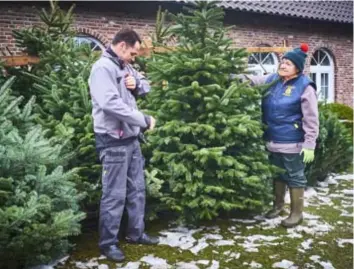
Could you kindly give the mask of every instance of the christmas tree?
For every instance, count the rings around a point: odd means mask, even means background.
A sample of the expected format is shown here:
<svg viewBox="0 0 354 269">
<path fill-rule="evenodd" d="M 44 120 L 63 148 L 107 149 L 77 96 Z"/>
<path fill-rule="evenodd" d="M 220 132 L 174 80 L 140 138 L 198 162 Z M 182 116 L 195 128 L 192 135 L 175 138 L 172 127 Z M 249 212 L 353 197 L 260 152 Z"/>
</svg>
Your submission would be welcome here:
<svg viewBox="0 0 354 269">
<path fill-rule="evenodd" d="M 347 128 L 345 124 L 339 120 L 337 115 L 329 110 L 326 104 L 321 104 L 319 112 L 320 128 L 319 137 L 317 141 L 317 146 L 315 150 L 315 157 L 314 162 L 308 165 L 305 170 L 308 181 L 308 185 L 313 186 L 319 181 L 324 181 L 332 174 L 346 172 L 353 166 L 353 146 L 352 135 L 349 128 Z"/>
<path fill-rule="evenodd" d="M 65 143 L 64 151 L 74 153 L 75 157 L 68 163 L 68 168 L 78 168 L 80 177 L 77 178 L 78 187 L 80 191 L 89 193 L 85 204 L 90 203 L 96 204 L 99 197 L 100 175 L 100 166 L 97 161 L 91 115 L 91 102 L 88 89 L 88 79 L 91 67 L 99 55 L 93 53 L 88 45 L 78 45 L 74 39 L 75 33 L 70 29 L 73 21 L 73 7 L 66 11 L 60 8 L 57 1 L 51 1 L 49 11 L 43 9 L 39 14 L 43 24 L 27 29 L 14 30 L 17 44 L 26 52 L 40 57 L 40 62 L 30 70 L 23 70 L 13 73 L 22 77 L 22 88 L 30 86 L 31 90 L 21 90 L 21 94 L 26 91 L 36 95 L 38 102 L 35 111 L 39 113 L 38 122 L 50 131 L 46 135 L 50 137 L 55 136 Z"/>
<path fill-rule="evenodd" d="M 69 246 L 68 237 L 80 233 L 80 221 L 84 218 L 84 214 L 79 211 L 79 201 L 84 197 L 77 192 L 73 181 L 76 176 L 77 170 L 64 171 L 63 167 L 70 158 L 67 154 L 63 154 L 61 145 L 57 144 L 55 140 L 45 138 L 47 131 L 34 123 L 34 116 L 32 110 L 36 99 L 32 98 L 20 108 L 23 97 L 16 97 L 11 94 L 10 88 L 14 81 L 14 76 L 0 86 L 0 228 L 0 268 L 16 268 L 48 262 L 66 252 Z"/>
<path fill-rule="evenodd" d="M 148 159 L 151 158 L 148 169 L 155 179 L 157 191 L 162 192 L 161 201 L 171 209 L 179 212 L 184 219 L 189 220 L 212 219 L 224 212 L 236 210 L 259 211 L 270 201 L 271 192 L 270 188 L 273 169 L 269 164 L 262 138 L 263 133 L 260 108 L 261 94 L 259 89 L 252 88 L 249 84 L 233 80 L 230 75 L 244 73 L 247 63 L 247 54 L 245 49 L 232 49 L 232 41 L 226 35 L 227 30 L 222 23 L 224 14 L 222 9 L 215 7 L 215 2 L 199 2 L 196 8 L 187 8 L 187 14 L 179 14 L 173 17 L 175 24 L 170 30 L 177 40 L 177 47 L 170 52 L 155 54 L 152 60 L 148 62 L 148 76 L 154 86 L 147 100 L 146 109 L 158 119 L 158 127 L 148 137 Z"/>
</svg>

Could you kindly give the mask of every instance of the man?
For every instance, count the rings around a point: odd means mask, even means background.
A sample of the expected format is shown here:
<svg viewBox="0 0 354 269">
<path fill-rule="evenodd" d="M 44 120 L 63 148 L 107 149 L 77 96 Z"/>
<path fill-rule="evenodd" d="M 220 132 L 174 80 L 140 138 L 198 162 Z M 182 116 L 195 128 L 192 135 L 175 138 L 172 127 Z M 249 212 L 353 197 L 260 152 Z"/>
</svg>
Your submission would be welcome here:
<svg viewBox="0 0 354 269">
<path fill-rule="evenodd" d="M 155 125 L 155 119 L 151 116 L 145 115 L 138 110 L 135 97 L 146 94 L 150 89 L 149 83 L 144 77 L 131 67 L 129 63 L 133 61 L 137 55 L 141 44 L 141 39 L 135 31 L 128 29 L 124 29 L 117 33 L 108 49 L 104 51 L 100 59 L 93 65 L 89 80 L 89 84 L 93 107 L 92 111 L 97 150 L 103 166 L 102 181 L 102 194 L 100 206 L 99 229 L 100 238 L 99 245 L 102 254 L 115 261 L 124 261 L 124 253 L 117 246 L 117 237 L 123 212 L 125 206 L 128 216 L 127 241 L 131 243 L 148 244 L 157 244 L 159 239 L 147 236 L 144 232 L 145 190 L 145 183 L 143 171 L 144 165 L 144 159 L 142 155 L 138 138 L 141 131 L 152 130 Z"/>
</svg>

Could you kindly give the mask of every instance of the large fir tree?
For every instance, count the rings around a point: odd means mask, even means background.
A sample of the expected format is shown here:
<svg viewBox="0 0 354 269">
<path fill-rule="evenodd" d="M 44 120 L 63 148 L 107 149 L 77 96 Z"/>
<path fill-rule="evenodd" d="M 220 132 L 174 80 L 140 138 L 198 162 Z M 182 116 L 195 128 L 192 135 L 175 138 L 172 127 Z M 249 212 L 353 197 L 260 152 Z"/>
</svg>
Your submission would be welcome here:
<svg viewBox="0 0 354 269">
<path fill-rule="evenodd" d="M 268 163 L 267 154 L 262 139 L 262 129 L 260 105 L 261 95 L 259 90 L 252 87 L 247 83 L 241 83 L 230 78 L 230 74 L 237 74 L 245 72 L 247 54 L 245 49 L 232 49 L 232 41 L 226 35 L 227 30 L 223 25 L 224 12 L 215 6 L 215 2 L 199 2 L 197 8 L 188 8 L 187 13 L 174 16 L 175 25 L 170 29 L 178 42 L 174 51 L 154 55 L 152 60 L 148 63 L 148 76 L 154 86 L 148 98 L 146 108 L 158 118 L 158 127 L 149 137 L 149 153 L 151 158 L 148 169 L 154 172 L 154 178 L 162 179 L 164 183 L 156 181 L 162 193 L 162 200 L 168 207 L 181 213 L 184 218 L 189 220 L 212 219 L 224 211 L 241 210 L 259 210 L 269 203 L 271 194 L 270 185 L 273 169 Z"/>
<path fill-rule="evenodd" d="M 71 26 L 73 22 L 73 7 L 67 11 L 60 8 L 57 1 L 50 1 L 50 10 L 42 9 L 39 15 L 43 24 L 26 29 L 14 30 L 17 44 L 28 54 L 39 56 L 40 62 L 30 69 L 18 71 L 12 70 L 14 74 L 21 76 L 21 94 L 29 93 L 36 95 L 38 102 L 36 110 L 39 114 L 38 123 L 50 130 L 47 134 L 48 137 L 55 136 L 66 143 L 65 151 L 75 153 L 75 157 L 68 163 L 68 168 L 78 168 L 80 177 L 77 178 L 78 188 L 83 192 L 88 192 L 86 203 L 96 203 L 99 197 L 100 173 L 100 166 L 97 162 L 95 147 L 91 113 L 91 102 L 88 89 L 88 79 L 91 67 L 99 55 L 92 52 L 88 45 L 78 45 L 74 39 L 75 34 L 72 30 Z"/>
</svg>

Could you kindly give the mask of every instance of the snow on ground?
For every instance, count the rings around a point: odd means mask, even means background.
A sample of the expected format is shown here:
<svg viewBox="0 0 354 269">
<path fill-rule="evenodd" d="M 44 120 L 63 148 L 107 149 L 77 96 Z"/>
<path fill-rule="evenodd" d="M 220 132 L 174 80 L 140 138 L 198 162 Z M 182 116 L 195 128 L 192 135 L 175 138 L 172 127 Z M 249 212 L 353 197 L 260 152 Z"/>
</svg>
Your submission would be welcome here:
<svg viewBox="0 0 354 269">
<path fill-rule="evenodd" d="M 327 269 L 335 269 L 331 263 L 332 262 L 326 261 L 320 261 L 321 257 L 317 255 L 314 255 L 310 257 L 310 261 L 311 260 L 316 263 L 322 266 L 322 268 Z"/>
<path fill-rule="evenodd" d="M 353 181 L 354 179 L 354 175 L 352 174 L 347 174 L 345 175 L 336 175 L 334 178 L 334 179 L 342 181 Z"/>
<path fill-rule="evenodd" d="M 167 269 L 172 267 L 167 263 L 167 261 L 166 260 L 158 257 L 156 257 L 152 254 L 145 256 L 140 259 L 140 261 L 144 262 L 150 265 L 151 267 L 151 269 Z"/>
<path fill-rule="evenodd" d="M 282 261 L 274 263 L 272 266 L 274 268 L 282 268 L 286 269 L 291 268 L 296 268 L 291 266 L 295 265 L 294 264 L 294 262 L 284 259 Z"/>
<path fill-rule="evenodd" d="M 342 239 L 338 238 L 337 240 L 338 246 L 342 248 L 345 247 L 344 244 L 352 244 L 353 246 L 354 242 L 354 239 L 350 238 L 352 239 Z"/>
<path fill-rule="evenodd" d="M 213 269 L 225 268 L 219 263 L 224 262 L 228 263 L 237 261 L 242 257 L 254 257 L 242 263 L 248 268 L 263 268 L 267 267 L 257 261 L 257 256 L 263 248 L 271 249 L 275 246 L 285 244 L 290 240 L 300 240 L 296 247 L 301 256 L 312 250 L 314 244 L 327 246 L 328 242 L 317 240 L 322 236 L 334 230 L 334 225 L 341 227 L 351 225 L 349 217 L 353 217 L 352 209 L 354 191 L 347 188 L 343 190 L 336 190 L 332 192 L 330 185 L 338 185 L 342 181 L 354 181 L 353 175 L 331 176 L 326 181 L 313 188 L 308 188 L 305 192 L 305 211 L 303 215 L 304 219 L 302 223 L 296 227 L 283 230 L 279 229 L 281 221 L 286 215 L 272 219 L 266 219 L 260 215 L 246 219 L 232 218 L 228 227 L 210 226 L 204 226 L 197 229 L 192 229 L 182 226 L 169 228 L 160 232 L 160 246 L 166 246 L 176 249 L 181 253 L 188 250 L 197 259 L 190 261 L 180 260 L 172 264 L 165 259 L 155 254 L 144 254 L 139 260 L 118 264 L 116 269 L 134 269 L 149 265 L 151 269 L 167 269 L 171 268 L 188 269 L 204 268 Z M 307 212 L 306 207 L 318 208 L 322 206 L 330 206 L 337 211 L 340 215 L 348 218 L 348 222 L 341 220 L 329 223 L 320 216 Z M 269 257 L 273 268 L 284 268 L 293 269 L 298 268 L 295 261 L 288 260 L 279 253 L 272 253 Z M 94 268 L 107 269 L 106 264 L 100 264 L 105 257 L 101 256 L 84 261 L 71 261 L 75 268 L 84 269 Z M 317 255 L 312 255 L 304 268 L 324 268 L 329 269 L 334 268 L 331 262 Z M 354 239 L 337 238 L 336 242 L 339 248 L 344 248 L 354 244 Z M 212 254 L 207 256 L 203 253 L 210 249 Z M 290 202 L 288 193 L 285 201 Z M 272 235 L 271 230 L 276 230 Z M 267 234 L 261 234 L 263 230 Z"/>
<path fill-rule="evenodd" d="M 199 229 L 189 230 L 185 227 L 176 227 L 178 228 L 174 228 L 169 231 L 164 231 L 160 232 L 161 235 L 160 240 L 160 244 L 168 245 L 172 247 L 178 247 L 184 250 L 186 249 L 190 249 L 194 245 L 197 240 L 193 238 L 193 234 L 201 230 Z"/>
<path fill-rule="evenodd" d="M 141 263 L 139 262 L 128 262 L 126 266 L 122 267 L 117 267 L 117 269 L 119 268 L 120 269 L 139 269 Z"/>
</svg>

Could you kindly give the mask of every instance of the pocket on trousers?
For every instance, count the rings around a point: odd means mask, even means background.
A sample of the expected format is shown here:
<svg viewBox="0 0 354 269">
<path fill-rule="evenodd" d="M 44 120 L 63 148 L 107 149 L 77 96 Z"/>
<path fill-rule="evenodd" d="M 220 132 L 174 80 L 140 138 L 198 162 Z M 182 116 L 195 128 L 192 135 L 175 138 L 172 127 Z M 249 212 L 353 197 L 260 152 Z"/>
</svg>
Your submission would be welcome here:
<svg viewBox="0 0 354 269">
<path fill-rule="evenodd" d="M 105 150 L 102 154 L 103 173 L 102 176 L 102 199 L 113 199 L 113 197 L 117 198 L 126 193 L 126 172 L 127 174 L 126 167 L 127 167 L 126 162 L 127 155 L 126 150 L 124 147 L 110 148 Z"/>
<path fill-rule="evenodd" d="M 106 149 L 101 156 L 102 163 L 105 164 L 114 164 L 121 163 L 125 162 L 126 156 L 126 149 L 122 147 L 123 148 L 118 148 Z"/>
</svg>

